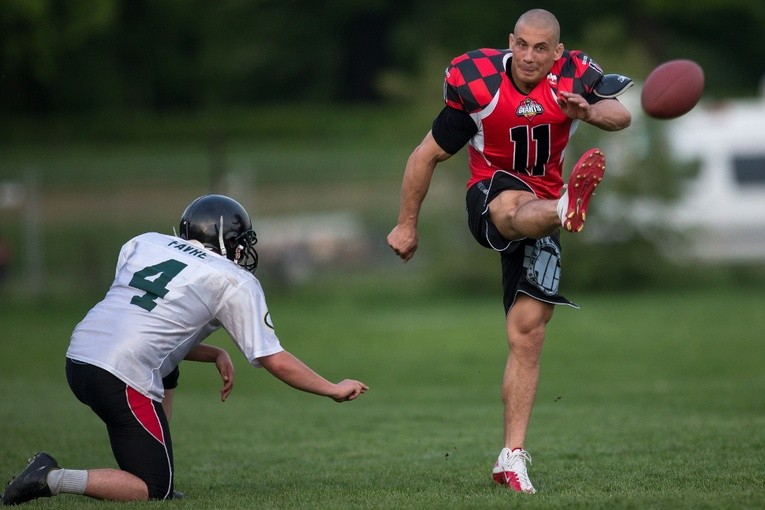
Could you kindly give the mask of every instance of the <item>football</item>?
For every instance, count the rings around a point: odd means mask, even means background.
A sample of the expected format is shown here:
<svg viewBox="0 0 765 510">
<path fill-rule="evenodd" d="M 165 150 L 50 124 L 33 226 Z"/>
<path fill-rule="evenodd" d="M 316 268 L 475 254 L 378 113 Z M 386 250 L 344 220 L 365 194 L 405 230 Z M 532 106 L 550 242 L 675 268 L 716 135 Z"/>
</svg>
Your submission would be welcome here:
<svg viewBox="0 0 765 510">
<path fill-rule="evenodd" d="M 696 62 L 686 59 L 679 59 L 666 62 L 658 66 L 649 74 L 644 83 L 641 94 L 641 105 L 646 114 L 656 119 L 670 119 L 678 117 L 690 111 L 700 100 L 704 87 L 704 71 Z"/>
</svg>

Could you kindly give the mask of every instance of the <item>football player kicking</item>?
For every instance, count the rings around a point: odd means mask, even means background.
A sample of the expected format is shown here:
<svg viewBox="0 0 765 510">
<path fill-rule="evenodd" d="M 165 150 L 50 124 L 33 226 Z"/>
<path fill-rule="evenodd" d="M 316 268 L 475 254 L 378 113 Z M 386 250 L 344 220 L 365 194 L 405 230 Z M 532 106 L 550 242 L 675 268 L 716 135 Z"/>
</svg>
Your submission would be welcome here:
<svg viewBox="0 0 765 510">
<path fill-rule="evenodd" d="M 322 377 L 282 347 L 276 335 L 259 281 L 254 276 L 258 259 L 250 217 L 238 202 L 222 195 L 206 195 L 190 203 L 180 219 L 179 237 L 157 233 L 145 233 L 126 242 L 119 255 L 115 278 L 104 299 L 93 307 L 74 330 L 66 356 L 66 377 L 72 391 L 81 402 L 89 406 L 106 425 L 111 446 L 119 469 L 61 469 L 52 455 L 42 452 L 35 455 L 24 470 L 7 485 L 0 501 L 7 506 L 63 493 L 80 494 L 99 499 L 120 501 L 173 499 L 174 466 L 170 431 L 163 405 L 164 385 L 173 386 L 171 375 L 182 360 L 215 361 L 225 382 L 221 395 L 224 400 L 233 380 L 226 351 L 199 344 L 214 331 L 223 327 L 252 366 L 264 368 L 291 387 L 344 402 L 356 399 L 369 388 L 362 382 L 348 379 L 333 383 Z"/>
<path fill-rule="evenodd" d="M 562 167 L 566 145 L 580 120 L 610 132 L 628 127 L 632 116 L 616 97 L 633 83 L 626 76 L 604 75 L 592 58 L 578 50 L 566 51 L 560 40 L 560 25 L 552 13 L 538 8 L 523 13 L 509 37 L 509 49 L 479 49 L 459 56 L 447 67 L 444 86 L 445 105 L 427 134 L 408 159 L 403 177 L 398 222 L 387 238 L 390 246 L 405 262 L 413 257 L 418 246 L 417 224 L 420 210 L 436 166 L 468 144 L 469 177 L 466 196 L 469 229 L 479 244 L 500 253 L 507 340 L 509 349 L 502 385 L 504 409 L 504 443 L 494 467 L 493 479 L 514 491 L 535 493 L 525 465 L 531 459 L 524 446 L 537 387 L 540 359 L 547 323 L 551 320 L 555 304 L 573 305 L 558 292 L 560 277 L 560 229 L 578 233 L 584 226 L 587 205 L 603 175 L 606 157 L 597 149 L 588 150 L 573 167 L 567 190 L 563 193 Z"/>
</svg>

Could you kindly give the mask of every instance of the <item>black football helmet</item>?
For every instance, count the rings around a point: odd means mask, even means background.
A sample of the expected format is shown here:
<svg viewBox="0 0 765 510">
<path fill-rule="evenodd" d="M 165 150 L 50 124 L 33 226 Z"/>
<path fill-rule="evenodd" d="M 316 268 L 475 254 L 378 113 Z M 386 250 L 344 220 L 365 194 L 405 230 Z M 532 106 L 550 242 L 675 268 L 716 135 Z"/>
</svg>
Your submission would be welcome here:
<svg viewBox="0 0 765 510">
<path fill-rule="evenodd" d="M 254 247 L 257 242 L 256 234 L 252 229 L 250 217 L 246 210 L 235 200 L 223 195 L 212 194 L 199 197 L 188 205 L 182 215 L 179 226 L 179 235 L 182 239 L 199 241 L 207 248 L 226 257 L 251 272 L 255 272 L 258 261 L 258 255 Z"/>
</svg>

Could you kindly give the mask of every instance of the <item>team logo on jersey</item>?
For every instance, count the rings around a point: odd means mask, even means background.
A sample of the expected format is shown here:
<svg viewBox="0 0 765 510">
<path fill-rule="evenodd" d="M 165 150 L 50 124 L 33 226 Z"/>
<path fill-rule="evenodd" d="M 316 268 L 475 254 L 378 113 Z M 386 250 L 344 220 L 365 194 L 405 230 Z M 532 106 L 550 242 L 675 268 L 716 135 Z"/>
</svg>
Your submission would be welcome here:
<svg viewBox="0 0 765 510">
<path fill-rule="evenodd" d="M 266 312 L 266 313 L 263 320 L 266 326 L 273 330 L 274 326 L 270 315 L 270 312 Z"/>
<path fill-rule="evenodd" d="M 549 73 L 547 77 L 548 82 L 550 86 L 554 88 L 557 87 L 558 81 L 558 76 L 552 73 Z"/>
<path fill-rule="evenodd" d="M 543 107 L 539 103 L 529 98 L 527 98 L 521 102 L 516 111 L 516 115 L 520 117 L 524 117 L 530 120 L 537 115 L 544 113 Z"/>
</svg>

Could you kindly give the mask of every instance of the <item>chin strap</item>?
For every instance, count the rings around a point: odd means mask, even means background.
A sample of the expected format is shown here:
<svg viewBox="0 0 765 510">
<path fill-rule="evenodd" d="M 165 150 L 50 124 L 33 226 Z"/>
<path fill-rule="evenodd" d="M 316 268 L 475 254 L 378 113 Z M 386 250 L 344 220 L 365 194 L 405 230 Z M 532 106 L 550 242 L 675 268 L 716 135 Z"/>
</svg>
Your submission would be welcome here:
<svg viewBox="0 0 765 510">
<path fill-rule="evenodd" d="M 227 252 L 224 244 L 223 231 L 223 217 L 221 214 L 220 218 L 219 235 L 218 234 L 219 240 L 219 244 L 221 252 L 221 255 L 225 257 L 227 256 Z"/>
</svg>

